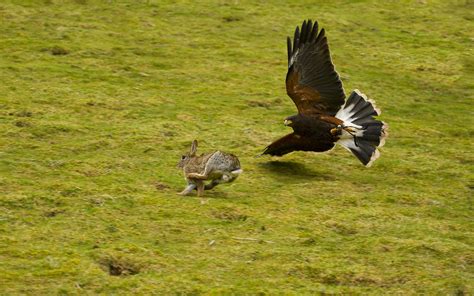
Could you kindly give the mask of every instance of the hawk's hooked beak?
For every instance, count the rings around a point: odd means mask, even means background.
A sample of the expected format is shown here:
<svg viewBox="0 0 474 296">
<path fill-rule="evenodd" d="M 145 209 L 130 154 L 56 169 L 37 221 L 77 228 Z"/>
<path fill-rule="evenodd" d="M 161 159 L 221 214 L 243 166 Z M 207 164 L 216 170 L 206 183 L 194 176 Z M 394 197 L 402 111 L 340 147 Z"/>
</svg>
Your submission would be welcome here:
<svg viewBox="0 0 474 296">
<path fill-rule="evenodd" d="M 291 120 L 287 119 L 285 119 L 284 124 L 285 126 L 289 126 L 292 122 Z"/>
</svg>

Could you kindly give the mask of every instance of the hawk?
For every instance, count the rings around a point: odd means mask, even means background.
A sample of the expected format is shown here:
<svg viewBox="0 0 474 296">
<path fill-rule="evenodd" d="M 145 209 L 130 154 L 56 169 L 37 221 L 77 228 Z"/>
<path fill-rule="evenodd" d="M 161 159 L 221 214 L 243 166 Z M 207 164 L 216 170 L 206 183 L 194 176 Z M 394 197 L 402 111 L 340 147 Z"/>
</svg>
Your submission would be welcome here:
<svg viewBox="0 0 474 296">
<path fill-rule="evenodd" d="M 352 152 L 367 168 L 378 158 L 380 153 L 377 148 L 382 146 L 387 135 L 387 124 L 373 117 L 382 113 L 376 107 L 374 101 L 370 100 L 358 90 L 354 90 L 347 99 L 339 76 L 332 63 L 324 28 L 318 32 L 318 23 L 304 20 L 300 29 L 297 25 L 292 43 L 291 37 L 287 37 L 288 59 L 288 71 L 286 77 L 286 87 L 287 93 L 297 107 L 298 114 L 286 118 L 284 124 L 292 128 L 293 132 L 277 140 L 266 147 L 262 155 L 282 156 L 294 151 L 305 151 L 322 152 L 332 149 L 337 143 Z"/>
</svg>

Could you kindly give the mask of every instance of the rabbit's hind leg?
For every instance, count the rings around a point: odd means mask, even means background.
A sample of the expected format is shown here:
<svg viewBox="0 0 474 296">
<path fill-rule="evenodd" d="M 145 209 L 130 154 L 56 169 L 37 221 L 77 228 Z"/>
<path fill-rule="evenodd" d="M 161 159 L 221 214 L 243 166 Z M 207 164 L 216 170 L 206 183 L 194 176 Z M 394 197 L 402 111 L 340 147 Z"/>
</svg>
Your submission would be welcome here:
<svg viewBox="0 0 474 296">
<path fill-rule="evenodd" d="M 205 190 L 210 190 L 216 186 L 221 183 L 220 180 L 221 179 L 215 179 L 213 180 L 208 184 L 205 185 Z"/>
<path fill-rule="evenodd" d="M 226 173 L 222 174 L 222 177 L 218 179 L 213 179 L 209 184 L 205 185 L 205 190 L 209 190 L 222 183 L 229 183 L 234 181 L 243 171 L 242 169 L 238 169 L 236 170 L 229 172 L 231 173 Z"/>
<path fill-rule="evenodd" d="M 221 178 L 214 180 L 216 184 L 226 183 L 230 183 L 234 181 L 237 177 L 239 175 L 235 175 L 231 173 L 224 173 Z"/>
<path fill-rule="evenodd" d="M 191 173 L 187 174 L 187 178 L 193 179 L 196 180 L 206 180 L 209 176 L 209 174 L 211 170 L 207 164 L 205 168 L 204 167 L 204 172 L 202 174 L 198 173 Z"/>
<path fill-rule="evenodd" d="M 186 176 L 189 178 L 203 180 L 207 179 L 207 174 L 203 173 L 204 174 L 194 173 L 190 173 Z"/>
<path fill-rule="evenodd" d="M 197 180 L 205 180 L 209 178 L 210 174 L 214 171 L 215 171 L 215 166 L 216 160 L 220 158 L 221 152 L 217 151 L 209 158 L 206 164 L 202 173 L 189 173 L 186 177 L 191 178 Z"/>
<path fill-rule="evenodd" d="M 239 170 L 230 171 L 232 172 L 223 175 L 222 177 L 222 181 L 220 183 L 226 182 L 227 183 L 233 182 L 243 171 L 242 169 L 237 169 Z"/>
</svg>

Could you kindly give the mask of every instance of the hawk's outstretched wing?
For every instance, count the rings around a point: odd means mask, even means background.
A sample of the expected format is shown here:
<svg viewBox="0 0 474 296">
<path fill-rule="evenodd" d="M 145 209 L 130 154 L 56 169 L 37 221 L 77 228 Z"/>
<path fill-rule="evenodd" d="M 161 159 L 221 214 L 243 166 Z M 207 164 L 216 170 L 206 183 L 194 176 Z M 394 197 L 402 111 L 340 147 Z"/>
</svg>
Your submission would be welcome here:
<svg viewBox="0 0 474 296">
<path fill-rule="evenodd" d="M 286 84 L 287 92 L 296 105 L 300 114 L 325 114 L 334 116 L 345 101 L 345 96 L 342 84 L 338 74 L 335 70 L 331 60 L 329 49 L 324 29 L 318 33 L 318 24 L 316 21 L 313 26 L 311 19 L 303 22 L 300 33 L 299 27 L 296 28 L 294 36 L 293 45 L 289 36 L 287 40 L 288 46 L 288 72 L 286 78 Z"/>
<path fill-rule="evenodd" d="M 326 151 L 334 147 L 334 143 L 315 141 L 314 139 L 300 136 L 295 134 L 296 133 L 291 133 L 277 140 L 265 148 L 264 152 L 261 154 L 267 154 L 275 156 L 281 156 L 294 151 L 312 151 L 319 152 Z"/>
</svg>

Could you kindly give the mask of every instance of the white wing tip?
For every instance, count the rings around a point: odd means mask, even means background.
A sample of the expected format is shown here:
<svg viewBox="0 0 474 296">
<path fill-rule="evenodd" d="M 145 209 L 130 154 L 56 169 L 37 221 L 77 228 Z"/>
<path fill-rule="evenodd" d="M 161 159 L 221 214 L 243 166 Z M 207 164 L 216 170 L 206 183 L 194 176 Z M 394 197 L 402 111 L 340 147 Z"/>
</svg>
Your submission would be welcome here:
<svg viewBox="0 0 474 296">
<path fill-rule="evenodd" d="M 372 166 L 373 162 L 380 157 L 380 153 L 378 149 L 375 149 L 368 163 L 365 165 L 367 168 Z"/>
<path fill-rule="evenodd" d="M 382 132 L 380 138 L 380 142 L 378 146 L 376 147 L 381 147 L 385 145 L 386 138 L 387 138 L 389 134 L 388 132 L 389 128 L 388 124 L 382 121 L 383 126 L 382 127 Z"/>
</svg>

